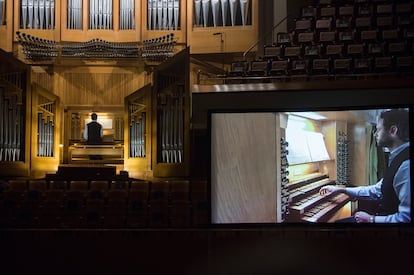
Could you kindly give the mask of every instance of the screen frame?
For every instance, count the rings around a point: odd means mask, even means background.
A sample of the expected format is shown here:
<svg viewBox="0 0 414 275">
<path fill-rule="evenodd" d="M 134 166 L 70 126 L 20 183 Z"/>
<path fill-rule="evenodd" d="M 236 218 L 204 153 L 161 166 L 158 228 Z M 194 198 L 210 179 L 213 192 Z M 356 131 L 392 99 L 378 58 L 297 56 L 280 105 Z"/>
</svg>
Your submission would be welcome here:
<svg viewBox="0 0 414 275">
<path fill-rule="evenodd" d="M 376 109 L 409 108 L 410 125 L 413 125 L 414 119 L 414 104 L 413 89 L 384 88 L 386 89 L 335 89 L 327 91 L 323 89 L 319 90 L 309 90 L 275 91 L 271 92 L 258 90 L 237 92 L 233 91 L 224 93 L 211 93 L 207 96 L 217 99 L 221 97 L 227 99 L 231 96 L 242 98 L 242 103 L 237 104 L 231 103 L 225 107 L 225 101 L 221 101 L 217 104 L 211 104 L 206 108 L 207 120 L 207 138 L 209 151 L 208 158 L 207 180 L 208 184 L 208 212 L 209 221 L 208 226 L 212 228 L 240 229 L 245 228 L 291 228 L 306 229 L 329 230 L 350 228 L 377 229 L 393 228 L 395 229 L 414 228 L 413 218 L 410 223 L 398 223 L 390 224 L 380 223 L 376 224 L 364 223 L 354 224 L 348 223 L 344 224 L 336 223 L 234 223 L 213 223 L 211 209 L 211 147 L 212 115 L 216 113 L 259 112 L 299 112 L 306 111 L 310 112 L 319 111 L 334 111 Z M 414 127 L 410 127 L 410 145 L 414 139 Z M 414 175 L 413 162 L 410 162 L 411 176 L 411 182 Z M 272 107 L 268 100 L 269 96 L 274 99 L 276 104 Z M 250 102 L 244 99 L 254 95 L 256 96 L 255 100 Z M 414 146 L 410 146 L 410 156 L 414 156 Z M 411 187 L 411 200 L 413 197 L 413 191 Z M 413 205 L 411 202 L 411 213 L 413 213 Z M 390 92 L 394 95 L 390 97 Z"/>
</svg>

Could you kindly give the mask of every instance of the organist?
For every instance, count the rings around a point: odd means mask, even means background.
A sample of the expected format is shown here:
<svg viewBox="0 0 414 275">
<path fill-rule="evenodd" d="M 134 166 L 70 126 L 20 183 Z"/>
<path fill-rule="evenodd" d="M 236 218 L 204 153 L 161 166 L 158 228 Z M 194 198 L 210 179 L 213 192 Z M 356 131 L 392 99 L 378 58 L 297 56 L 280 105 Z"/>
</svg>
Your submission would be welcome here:
<svg viewBox="0 0 414 275">
<path fill-rule="evenodd" d="M 333 193 L 345 193 L 354 198 L 367 198 L 379 201 L 376 213 L 368 213 L 364 211 L 357 211 L 354 216 L 337 221 L 337 222 L 378 223 L 404 223 L 412 221 L 410 212 L 411 208 L 410 176 L 409 123 L 409 111 L 394 109 L 381 113 L 374 135 L 378 146 L 382 147 L 386 147 L 390 150 L 389 163 L 383 177 L 377 184 L 370 186 L 351 187 L 325 186 L 320 189 L 320 194 L 325 195 Z"/>
<path fill-rule="evenodd" d="M 95 145 L 102 144 L 103 140 L 103 128 L 101 124 L 97 122 L 97 116 L 96 112 L 91 114 L 91 119 L 92 121 L 87 124 L 84 130 L 83 135 L 85 140 L 88 145 Z M 91 160 L 96 160 L 101 159 L 101 156 L 97 155 L 91 155 L 89 156 Z"/>
</svg>

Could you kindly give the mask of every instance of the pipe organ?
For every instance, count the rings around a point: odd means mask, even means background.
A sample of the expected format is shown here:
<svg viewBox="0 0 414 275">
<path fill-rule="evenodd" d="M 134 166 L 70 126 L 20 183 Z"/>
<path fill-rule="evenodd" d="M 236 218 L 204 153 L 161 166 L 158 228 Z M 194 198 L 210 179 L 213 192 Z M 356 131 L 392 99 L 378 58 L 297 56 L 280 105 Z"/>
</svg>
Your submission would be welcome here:
<svg viewBox="0 0 414 275">
<path fill-rule="evenodd" d="M 55 151 L 54 153 L 55 127 L 56 103 L 43 96 L 39 95 L 38 101 L 37 124 L 37 157 L 54 157 Z"/>
<path fill-rule="evenodd" d="M 142 52 L 141 57 L 146 61 L 162 61 L 173 56 L 175 45 L 176 47 L 176 42 L 174 38 L 174 32 L 161 37 L 149 40 L 143 40 Z"/>
<path fill-rule="evenodd" d="M 38 38 L 25 33 L 17 32 L 16 34 L 20 45 L 22 45 L 22 52 L 26 60 L 37 62 L 46 61 L 53 61 L 57 58 L 77 58 L 100 59 L 127 58 L 140 58 L 144 61 L 154 61 L 159 62 L 172 57 L 176 51 L 176 41 L 173 33 L 152 39 L 143 41 L 142 47 L 133 42 L 111 42 L 100 39 L 94 39 L 84 42 L 68 42 L 62 43 L 59 48 L 56 41 Z"/>
<path fill-rule="evenodd" d="M 68 0 L 67 7 L 67 28 L 70 29 L 81 29 L 83 24 L 82 19 L 83 21 L 82 12 L 83 14 L 82 7 L 82 0 Z"/>
<path fill-rule="evenodd" d="M 8 87 L 0 85 L 0 112 L 1 116 L 0 121 L 0 161 L 9 162 L 13 162 L 22 161 L 24 158 L 24 125 L 25 127 L 24 118 L 24 112 L 22 91 L 16 88 L 14 91 L 6 88 Z"/>
<path fill-rule="evenodd" d="M 187 85 L 188 81 L 189 62 L 188 57 L 188 49 L 176 55 L 175 58 L 176 62 L 163 64 L 157 71 L 155 75 L 155 95 L 153 98 L 153 113 L 157 132 L 154 159 L 155 164 L 154 171 L 155 174 L 172 173 L 177 173 L 176 176 L 188 174 L 188 170 L 189 156 L 188 152 L 189 148 L 189 102 L 189 89 Z M 175 167 L 178 172 L 173 172 Z"/>
<path fill-rule="evenodd" d="M 188 48 L 178 53 L 154 69 L 154 85 L 149 84 L 128 96 L 125 100 L 125 106 L 127 113 L 127 121 L 128 125 L 126 134 L 129 138 L 125 145 L 125 158 L 124 165 L 127 170 L 139 170 L 141 175 L 159 177 L 178 177 L 187 176 L 189 172 L 189 92 L 187 75 L 189 63 Z"/>
<path fill-rule="evenodd" d="M 194 26 L 206 28 L 211 27 L 240 26 L 245 26 L 251 24 L 251 10 L 252 0 L 196 0 L 194 2 Z"/>
<path fill-rule="evenodd" d="M 135 4 L 133 0 L 121 0 L 120 3 L 120 30 L 127 30 L 134 29 L 135 27 Z"/>
<path fill-rule="evenodd" d="M 159 162 L 166 163 L 182 163 L 184 155 L 183 156 L 184 124 L 184 89 L 183 85 L 176 85 L 173 89 L 167 88 L 162 90 L 158 95 L 158 124 L 160 129 L 158 138 L 161 142 L 158 149 L 161 153 L 161 157 L 158 154 Z"/>
<path fill-rule="evenodd" d="M 37 106 L 37 151 L 36 155 L 39 157 L 54 157 L 56 152 L 54 151 L 55 145 L 55 124 L 56 108 L 56 104 L 55 100 L 45 97 L 47 96 L 39 95 L 37 101 L 38 101 Z"/>
<path fill-rule="evenodd" d="M 32 36 L 28 34 L 17 32 L 16 34 L 18 41 L 22 46 L 22 52 L 27 60 L 36 61 L 50 61 L 58 56 L 58 51 L 57 46 L 55 41 L 42 39 Z"/>
<path fill-rule="evenodd" d="M 147 30 L 177 30 L 181 29 L 181 23 L 180 16 L 181 4 L 179 0 L 147 0 Z"/>
<path fill-rule="evenodd" d="M 147 41 L 173 33 L 178 44 L 191 45 L 191 53 L 243 52 L 257 40 L 258 34 L 258 0 L 197 0 L 193 1 L 175 0 L 69 0 L 63 1 L 49 0 L 0 0 L 0 35 L 9 39 L 0 43 L 0 47 L 10 52 L 22 50 L 16 47 L 21 38 L 15 35 L 19 32 L 38 39 L 36 47 L 43 49 L 53 46 L 50 42 L 55 42 L 59 48 L 61 43 L 81 42 L 90 41 L 97 39 L 110 42 L 132 42 L 141 44 Z M 211 41 L 210 36 L 216 33 L 222 34 L 221 40 Z M 226 43 L 231 40 L 235 43 Z"/>
<path fill-rule="evenodd" d="M 5 0 L 0 0 L 0 25 L 3 25 L 5 21 L 6 17 L 5 15 L 6 13 L 5 4 Z"/>
<path fill-rule="evenodd" d="M 55 0 L 21 0 L 20 6 L 21 11 L 20 24 L 21 29 L 35 29 L 50 30 L 55 29 L 56 25 L 55 16 Z"/>
<path fill-rule="evenodd" d="M 112 11 L 113 1 L 111 0 L 89 0 L 89 29 L 113 29 L 113 24 L 112 20 L 113 18 L 113 9 Z M 121 17 L 121 20 L 125 20 L 125 17 Z M 121 16 L 123 15 L 121 12 Z"/>
<path fill-rule="evenodd" d="M 116 150 L 123 150 L 124 165 L 134 171 L 144 171 L 148 176 L 164 177 L 189 175 L 190 118 L 189 63 L 189 53 L 218 52 L 241 52 L 257 39 L 257 0 L 201 1 L 201 25 L 195 24 L 193 10 L 199 1 L 169 0 L 67 0 L 63 1 L 49 0 L 0 0 L 0 37 L 6 37 L 5 41 L 0 41 L 0 47 L 29 69 L 22 94 L 27 93 L 27 97 L 22 96 L 10 97 L 3 88 L 0 100 L 2 109 L 2 147 L 1 162 L 17 160 L 24 160 L 25 169 L 35 177 L 40 176 L 46 171 L 54 171 L 59 164 L 73 161 L 71 156 L 86 148 L 74 148 L 81 145 L 85 108 L 98 107 L 98 112 L 105 113 L 105 107 L 110 111 L 124 109 L 122 118 L 117 113 L 113 121 L 115 125 L 110 142 L 123 145 Z M 199 30 L 213 34 L 218 31 L 227 35 L 221 35 L 222 45 L 216 50 L 208 49 L 211 39 Z M 122 91 L 122 99 L 114 99 L 118 86 Z M 22 122 L 17 131 L 11 121 Z M 226 47 L 226 39 L 235 41 Z M 143 96 L 129 98 L 136 92 Z M 152 96 L 146 91 L 149 84 Z M 197 41 L 201 42 L 202 47 L 197 46 Z M 106 77 L 107 73 L 117 77 Z M 80 158 L 88 158 L 86 153 Z M 32 122 L 24 125 L 24 121 Z"/>
<path fill-rule="evenodd" d="M 146 117 L 145 105 L 137 103 L 132 103 L 129 107 L 129 116 L 130 120 L 129 131 L 129 141 L 130 145 L 129 156 L 132 158 L 144 158 L 146 155 L 146 143 L 147 145 L 146 138 L 147 134 L 146 125 L 147 122 Z"/>
</svg>

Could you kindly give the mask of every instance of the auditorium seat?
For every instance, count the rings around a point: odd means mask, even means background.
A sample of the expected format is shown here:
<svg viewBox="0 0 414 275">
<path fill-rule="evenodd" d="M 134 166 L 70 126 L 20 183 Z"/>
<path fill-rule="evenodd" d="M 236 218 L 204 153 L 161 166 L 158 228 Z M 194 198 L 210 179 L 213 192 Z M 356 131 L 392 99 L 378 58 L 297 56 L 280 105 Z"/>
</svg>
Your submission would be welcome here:
<svg viewBox="0 0 414 275">
<path fill-rule="evenodd" d="M 238 66 L 239 76 L 246 77 L 245 79 L 234 79 L 232 83 L 242 83 L 288 81 L 316 81 L 322 79 L 375 79 L 382 76 L 387 77 L 411 76 L 414 72 L 414 67 L 410 65 L 409 56 L 414 56 L 414 17 L 412 16 L 414 5 L 414 1 L 391 1 L 351 0 L 349 1 L 318 1 L 311 6 L 305 6 L 301 8 L 298 17 L 292 18 L 291 27 L 286 31 L 277 33 L 276 40 L 269 45 L 264 46 L 263 60 L 268 62 L 264 67 L 265 63 L 244 61 L 244 70 L 240 62 L 234 62 L 233 66 Z M 320 55 L 309 54 L 312 48 L 320 47 Z M 247 63 L 250 63 L 250 71 L 246 74 Z M 405 50 L 396 46 L 403 44 L 406 46 Z M 261 57 L 257 57 L 253 60 L 261 60 Z M 257 76 L 255 79 L 248 76 Z M 393 50 L 389 51 L 390 45 Z"/>
<path fill-rule="evenodd" d="M 188 180 L 174 180 L 170 181 L 170 196 L 171 202 L 180 201 L 189 201 L 190 183 Z"/>
<path fill-rule="evenodd" d="M 123 189 L 112 189 L 108 191 L 107 198 L 107 204 L 105 208 L 104 219 L 104 226 L 111 228 L 117 228 L 124 227 L 127 213 L 127 203 L 128 195 L 127 190 Z"/>
<path fill-rule="evenodd" d="M 60 226 L 61 217 L 63 216 L 63 208 L 65 201 L 66 194 L 67 182 L 62 180 L 55 180 L 49 182 L 49 188 L 45 191 L 45 195 L 43 207 L 39 210 L 38 223 L 40 227 L 48 227 L 46 228 L 52 227 L 52 228 Z"/>
<path fill-rule="evenodd" d="M 69 190 L 72 191 L 76 191 L 87 192 L 89 188 L 89 183 L 88 181 L 80 180 L 72 180 L 74 181 L 69 181 Z"/>
<path fill-rule="evenodd" d="M 62 225 L 66 227 L 76 227 L 81 225 L 81 223 L 85 216 L 85 200 L 88 190 L 88 181 L 80 181 L 76 180 L 69 182 L 69 189 L 65 192 L 66 194 L 63 206 L 63 210 L 61 220 Z"/>
<path fill-rule="evenodd" d="M 85 207 L 82 219 L 82 226 L 85 227 L 97 227 L 99 228 L 103 226 L 104 222 L 105 207 L 105 203 L 104 199 L 88 199 L 85 203 Z"/>
<path fill-rule="evenodd" d="M 31 180 L 28 182 L 28 186 L 27 199 L 30 203 L 34 204 L 39 205 L 43 204 L 46 194 L 47 186 L 47 182 L 44 180 Z"/>
<path fill-rule="evenodd" d="M 170 226 L 174 228 L 185 228 L 190 227 L 191 223 L 191 205 L 189 200 L 177 200 L 171 202 L 171 206 L 170 210 L 169 217 Z"/>
<path fill-rule="evenodd" d="M 169 223 L 168 216 L 169 218 L 169 208 L 168 210 L 169 202 L 169 181 L 155 181 L 151 182 L 150 189 L 149 201 L 148 206 L 148 226 L 152 228 L 168 227 Z"/>
<path fill-rule="evenodd" d="M 322 17 L 326 17 L 335 18 L 336 16 L 336 7 L 334 6 L 321 6 L 319 9 L 319 15 Z"/>
<path fill-rule="evenodd" d="M 87 194 L 88 199 L 105 199 L 109 188 L 109 183 L 108 181 L 100 180 L 95 180 L 90 182 L 90 186 L 88 192 L 88 196 Z"/>
<path fill-rule="evenodd" d="M 127 180 L 113 180 L 115 181 L 111 181 L 109 189 L 112 190 L 120 189 L 121 190 L 128 190 L 129 188 L 129 181 Z"/>
<path fill-rule="evenodd" d="M 28 180 L 28 188 L 24 202 L 19 206 L 18 211 L 16 215 L 16 219 L 18 226 L 32 226 L 34 227 L 38 225 L 39 217 L 44 209 L 45 197 L 46 199 L 47 184 L 46 180 Z"/>
<path fill-rule="evenodd" d="M 11 203 L 19 204 L 23 201 L 25 200 L 27 193 L 27 181 L 25 180 L 11 180 L 9 181 L 8 182 L 8 188 L 6 188 L 3 192 L 3 196 L 4 200 L 8 201 Z"/>
<path fill-rule="evenodd" d="M 88 189 L 85 201 L 85 206 L 82 223 L 82 226 L 87 227 L 102 227 L 104 219 L 105 208 L 107 196 L 107 194 L 109 187 L 109 182 L 105 180 L 92 180 L 89 184 L 89 189 Z"/>
<path fill-rule="evenodd" d="M 35 209 L 29 203 L 25 202 L 25 203 L 20 204 L 16 207 L 14 215 L 15 222 L 15 226 L 20 227 L 29 227 L 36 226 L 37 222 L 37 213 Z"/>
<path fill-rule="evenodd" d="M 151 181 L 150 189 L 149 200 L 151 203 L 157 201 L 168 201 L 169 197 L 169 182 L 167 181 L 153 181 L 152 183 Z"/>
<path fill-rule="evenodd" d="M 20 207 L 24 202 L 26 198 L 27 190 L 27 180 L 9 180 L 6 187 L 3 191 L 1 200 L 0 201 L 0 226 L 7 227 L 12 227 L 16 225 L 16 216 Z"/>
<path fill-rule="evenodd" d="M 245 76 L 247 73 L 249 67 L 249 63 L 244 61 L 236 61 L 238 62 L 234 62 L 231 64 L 231 68 L 229 74 L 232 76 Z"/>
<path fill-rule="evenodd" d="M 136 227 L 141 228 L 147 226 L 148 212 L 149 187 L 149 182 L 145 181 L 134 181 L 136 180 L 130 182 L 130 188 L 128 194 L 127 214 L 126 219 L 126 223 L 127 227 Z"/>
<path fill-rule="evenodd" d="M 208 205 L 208 197 L 207 180 L 191 180 L 190 185 L 190 198 L 192 210 L 192 226 L 197 227 L 207 225 L 209 220 L 208 214 L 209 212 Z"/>
<path fill-rule="evenodd" d="M 165 228 L 169 226 L 169 212 L 168 201 L 164 200 L 157 200 L 155 201 L 151 201 L 149 205 L 148 212 L 148 226 L 151 228 Z"/>
<path fill-rule="evenodd" d="M 170 207 L 169 218 L 170 226 L 176 228 L 180 228 L 189 227 L 191 224 L 191 214 L 190 191 L 190 180 L 171 180 L 170 183 Z"/>
</svg>

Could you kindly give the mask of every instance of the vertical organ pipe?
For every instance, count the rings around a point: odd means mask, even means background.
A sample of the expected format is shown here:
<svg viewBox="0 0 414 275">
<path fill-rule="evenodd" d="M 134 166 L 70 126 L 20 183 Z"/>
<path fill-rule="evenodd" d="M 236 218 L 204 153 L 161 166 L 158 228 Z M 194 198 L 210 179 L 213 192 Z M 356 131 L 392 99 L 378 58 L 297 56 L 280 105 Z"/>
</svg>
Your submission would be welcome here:
<svg viewBox="0 0 414 275">
<path fill-rule="evenodd" d="M 203 21 L 203 25 L 204 27 L 208 27 L 209 18 L 210 4 L 210 0 L 202 0 L 202 9 Z"/>
<path fill-rule="evenodd" d="M 173 28 L 173 24 L 174 16 L 173 18 L 174 10 L 174 0 L 168 0 L 168 30 L 172 30 Z"/>
<path fill-rule="evenodd" d="M 227 17 L 229 5 L 229 0 L 221 0 L 221 4 L 222 20 L 222 25 L 225 26 L 226 26 L 227 22 Z"/>
<path fill-rule="evenodd" d="M 0 112 L 1 116 L 0 121 L 0 161 L 3 161 L 3 155 L 5 147 L 4 138 L 4 134 L 5 130 L 4 123 L 5 118 L 4 113 L 4 99 L 3 95 L 4 89 L 3 87 L 0 87 Z"/>
<path fill-rule="evenodd" d="M 157 3 L 157 29 L 160 30 L 162 29 L 162 23 L 163 7 L 163 0 L 158 0 Z"/>
<path fill-rule="evenodd" d="M 168 25 L 168 0 L 163 0 L 162 11 L 162 28 L 160 29 L 164 30 L 167 30 L 168 28 L 167 23 Z"/>
<path fill-rule="evenodd" d="M 201 0 L 196 0 L 194 1 L 195 3 L 195 24 L 196 26 L 200 26 L 201 24 Z"/>
<path fill-rule="evenodd" d="M 179 0 L 174 0 L 174 30 L 178 30 L 179 24 L 179 18 L 180 4 Z"/>
<path fill-rule="evenodd" d="M 5 0 L 0 0 L 0 25 L 3 25 L 5 20 Z"/>
<path fill-rule="evenodd" d="M 39 11 L 39 27 L 40 29 L 44 29 L 44 17 L 45 13 L 44 15 L 45 9 L 45 0 L 39 0 L 39 9 L 38 7 Z"/>
<path fill-rule="evenodd" d="M 50 0 L 46 0 L 45 7 L 45 27 L 46 29 L 50 29 L 51 28 L 50 23 Z"/>
<path fill-rule="evenodd" d="M 242 24 L 243 26 L 247 25 L 248 16 L 249 10 L 249 1 L 247 0 L 240 0 L 240 8 L 241 12 Z"/>
<path fill-rule="evenodd" d="M 157 25 L 157 7 L 158 1 L 156 0 L 152 0 L 152 30 L 155 30 Z"/>
<path fill-rule="evenodd" d="M 31 29 L 34 27 L 33 24 L 34 9 L 34 5 L 33 0 L 28 0 L 28 28 Z"/>
<path fill-rule="evenodd" d="M 34 0 L 33 3 L 34 16 L 33 27 L 34 29 L 38 29 L 39 27 L 39 0 Z"/>
<path fill-rule="evenodd" d="M 230 0 L 230 8 L 231 24 L 233 26 L 237 25 L 236 24 L 237 13 L 238 9 L 237 10 L 238 4 L 238 0 Z"/>
<path fill-rule="evenodd" d="M 213 26 L 216 27 L 219 25 L 219 17 L 220 5 L 220 1 L 218 0 L 211 0 L 212 11 L 213 21 Z"/>
</svg>

